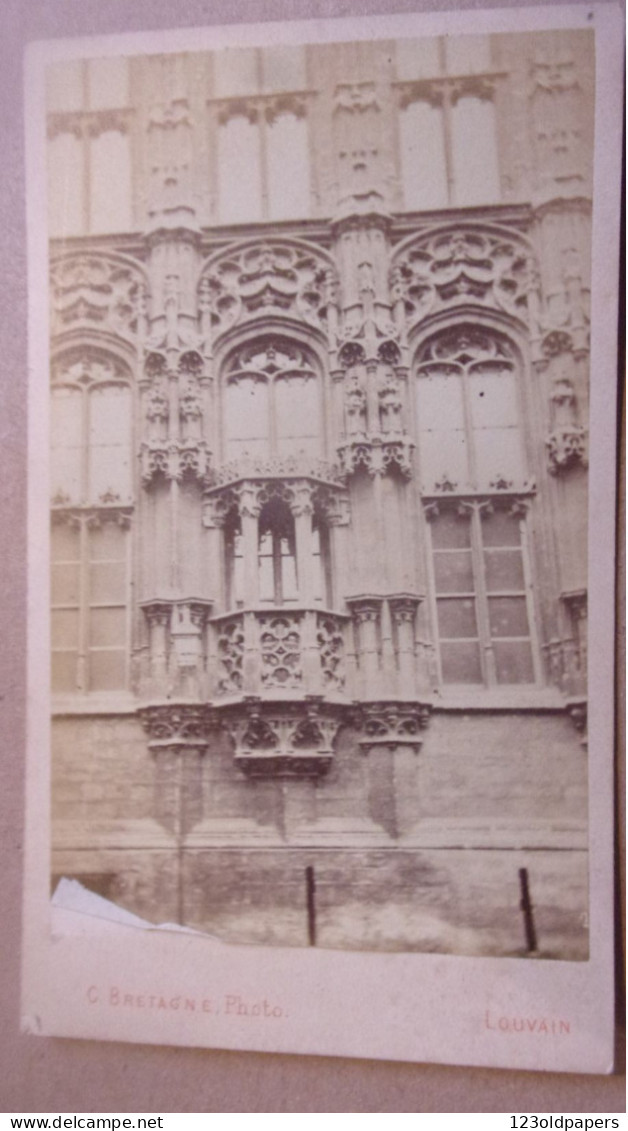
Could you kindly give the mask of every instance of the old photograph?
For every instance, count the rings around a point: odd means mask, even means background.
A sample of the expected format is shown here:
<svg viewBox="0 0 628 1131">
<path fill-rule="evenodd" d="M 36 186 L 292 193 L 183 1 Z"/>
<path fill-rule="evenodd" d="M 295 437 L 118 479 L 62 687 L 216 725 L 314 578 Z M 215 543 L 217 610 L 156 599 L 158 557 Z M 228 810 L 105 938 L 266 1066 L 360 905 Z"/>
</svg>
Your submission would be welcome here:
<svg viewBox="0 0 628 1131">
<path fill-rule="evenodd" d="M 590 277 L 595 62 L 592 30 L 562 29 L 251 46 L 62 60 L 46 66 L 50 331 L 52 755 L 52 889 L 61 903 L 69 881 L 152 924 L 179 923 L 230 944 L 573 960 L 588 958 L 587 697 L 587 489 Z"/>
</svg>

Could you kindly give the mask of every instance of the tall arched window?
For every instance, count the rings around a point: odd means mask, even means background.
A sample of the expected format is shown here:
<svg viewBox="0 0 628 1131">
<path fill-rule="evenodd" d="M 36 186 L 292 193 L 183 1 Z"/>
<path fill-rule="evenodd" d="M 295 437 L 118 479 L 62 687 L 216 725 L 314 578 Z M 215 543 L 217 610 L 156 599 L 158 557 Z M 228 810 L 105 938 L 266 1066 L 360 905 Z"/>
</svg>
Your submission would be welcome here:
<svg viewBox="0 0 628 1131">
<path fill-rule="evenodd" d="M 53 690 L 63 692 L 115 691 L 127 686 L 129 541 L 128 536 L 129 510 L 132 499 L 132 407 L 128 371 L 116 361 L 102 356 L 83 354 L 58 363 L 53 367 L 51 480 L 54 521 L 51 534 Z"/>
<path fill-rule="evenodd" d="M 438 666 L 443 684 L 529 684 L 537 681 L 538 669 L 532 630 L 534 615 L 526 541 L 525 506 L 521 500 L 526 475 L 521 408 L 521 367 L 517 351 L 505 336 L 482 326 L 461 325 L 428 338 L 418 354 L 416 370 L 416 412 L 421 485 L 423 493 L 432 499 L 428 507 L 433 609 L 438 640 Z"/>
<path fill-rule="evenodd" d="M 267 337 L 248 344 L 231 357 L 227 367 L 225 391 L 225 453 L 227 460 L 253 457 L 320 455 L 321 388 L 318 375 L 310 356 L 301 346 L 283 338 Z"/>
<path fill-rule="evenodd" d="M 525 468 L 521 424 L 519 379 L 520 369 L 516 352 L 506 337 L 491 330 L 476 326 L 459 326 L 432 337 L 423 346 L 418 356 L 416 391 L 416 412 L 419 435 L 420 476 L 423 489 L 430 491 L 445 477 L 459 491 L 473 489 L 488 490 L 493 481 L 504 480 L 519 484 L 525 476 Z"/>
</svg>

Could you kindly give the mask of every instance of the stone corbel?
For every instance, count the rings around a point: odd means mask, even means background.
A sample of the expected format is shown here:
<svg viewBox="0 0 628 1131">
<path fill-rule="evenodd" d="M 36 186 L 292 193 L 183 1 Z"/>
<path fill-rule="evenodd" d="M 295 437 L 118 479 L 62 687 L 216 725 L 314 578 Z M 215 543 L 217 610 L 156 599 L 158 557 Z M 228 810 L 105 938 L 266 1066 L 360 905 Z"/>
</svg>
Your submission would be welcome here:
<svg viewBox="0 0 628 1131">
<path fill-rule="evenodd" d="M 430 705 L 418 702 L 375 701 L 356 703 L 353 721 L 357 728 L 364 736 L 357 741 L 365 755 L 379 748 L 393 750 L 397 747 L 408 747 L 416 753 L 420 750 L 423 741 L 422 732 L 427 725 L 431 711 Z"/>
<path fill-rule="evenodd" d="M 297 703 L 264 702 L 257 696 L 248 696 L 243 699 L 244 718 L 241 706 L 237 716 L 228 713 L 223 716 L 225 726 L 234 741 L 234 761 L 245 775 L 252 778 L 319 778 L 328 771 L 333 759 L 333 743 L 343 721 L 342 710 L 323 703 L 322 697 L 312 695 Z"/>
<path fill-rule="evenodd" d="M 549 470 L 552 475 L 557 475 L 561 472 L 577 466 L 584 468 L 588 467 L 588 432 L 583 426 L 576 424 L 568 426 L 555 428 L 550 434 L 546 442 L 548 452 Z"/>
</svg>

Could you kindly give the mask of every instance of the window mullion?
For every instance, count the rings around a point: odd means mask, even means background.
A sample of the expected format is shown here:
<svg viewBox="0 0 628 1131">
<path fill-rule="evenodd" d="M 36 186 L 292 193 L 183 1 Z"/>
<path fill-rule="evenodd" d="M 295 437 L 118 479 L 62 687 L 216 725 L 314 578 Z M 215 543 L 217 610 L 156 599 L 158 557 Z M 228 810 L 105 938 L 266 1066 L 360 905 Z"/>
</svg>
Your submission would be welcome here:
<svg viewBox="0 0 628 1131">
<path fill-rule="evenodd" d="M 490 686 L 496 685 L 497 681 L 495 660 L 490 628 L 487 586 L 486 582 L 481 521 L 481 512 L 483 504 L 475 504 L 473 508 L 471 523 L 471 543 L 476 595 L 476 613 L 480 640 L 485 682 Z"/>
<path fill-rule="evenodd" d="M 456 199 L 456 188 L 454 172 L 453 153 L 452 108 L 451 94 L 453 90 L 448 82 L 442 84 L 441 105 L 443 120 L 443 131 L 446 173 L 449 201 L 450 205 L 454 204 Z"/>
<path fill-rule="evenodd" d="M 534 598 L 529 551 L 527 523 L 524 518 L 520 518 L 520 525 L 522 564 L 524 580 L 526 606 L 532 656 L 532 661 L 535 680 L 537 684 L 542 683 L 542 674 L 538 633 L 534 605 Z"/>
<path fill-rule="evenodd" d="M 440 638 L 438 616 L 438 604 L 436 594 L 436 584 L 434 564 L 434 550 L 431 521 L 424 523 L 427 531 L 427 571 L 430 617 L 432 628 L 431 632 L 436 660 L 438 685 L 444 684 L 441 656 Z"/>
<path fill-rule="evenodd" d="M 283 604 L 282 566 L 281 543 L 281 532 L 273 528 L 272 536 L 273 582 L 274 602 L 277 606 Z"/>
<path fill-rule="evenodd" d="M 79 542 L 79 584 L 78 607 L 78 651 L 76 681 L 78 691 L 84 693 L 88 692 L 88 668 L 90 615 L 89 570 L 90 566 L 89 559 L 89 518 L 84 516 L 80 521 Z"/>
<path fill-rule="evenodd" d="M 276 415 L 276 379 L 271 378 L 268 383 L 269 394 L 267 400 L 269 417 L 268 426 L 269 448 L 270 448 L 269 455 L 274 456 L 280 454 L 278 448 L 277 426 Z"/>
<path fill-rule="evenodd" d="M 268 124 L 266 116 L 266 109 L 263 99 L 258 105 L 256 115 L 256 119 L 258 127 L 260 143 L 260 176 L 261 198 L 261 213 L 263 219 L 268 219 L 269 213 L 268 170 Z"/>
<path fill-rule="evenodd" d="M 464 426 L 467 443 L 467 460 L 468 466 L 469 484 L 475 488 L 478 488 L 477 477 L 477 463 L 475 447 L 475 440 L 471 407 L 471 402 L 469 382 L 469 374 L 466 366 L 464 366 L 461 373 Z"/>
</svg>

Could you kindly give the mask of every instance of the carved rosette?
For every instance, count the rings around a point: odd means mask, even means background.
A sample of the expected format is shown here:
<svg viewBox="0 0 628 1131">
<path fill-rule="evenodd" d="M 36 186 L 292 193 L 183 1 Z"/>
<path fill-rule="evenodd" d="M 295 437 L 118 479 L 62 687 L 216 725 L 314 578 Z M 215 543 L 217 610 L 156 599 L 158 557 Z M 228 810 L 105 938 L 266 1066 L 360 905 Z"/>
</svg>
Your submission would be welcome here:
<svg viewBox="0 0 628 1131">
<path fill-rule="evenodd" d="M 427 726 L 431 709 L 429 705 L 415 702 L 379 701 L 358 704 L 353 719 L 356 728 L 364 735 L 357 741 L 363 752 L 367 754 L 380 747 L 393 750 L 397 747 L 408 747 L 417 753 L 422 745 L 422 731 Z"/>
<path fill-rule="evenodd" d="M 320 696 L 307 696 L 299 703 L 265 703 L 257 697 L 245 697 L 243 704 L 244 711 L 236 716 L 227 712 L 223 717 L 224 724 L 233 739 L 235 762 L 245 775 L 255 778 L 284 777 L 290 778 L 301 777 L 317 778 L 328 772 L 333 759 L 333 744 L 343 720 L 342 709 L 324 703 Z"/>
</svg>

